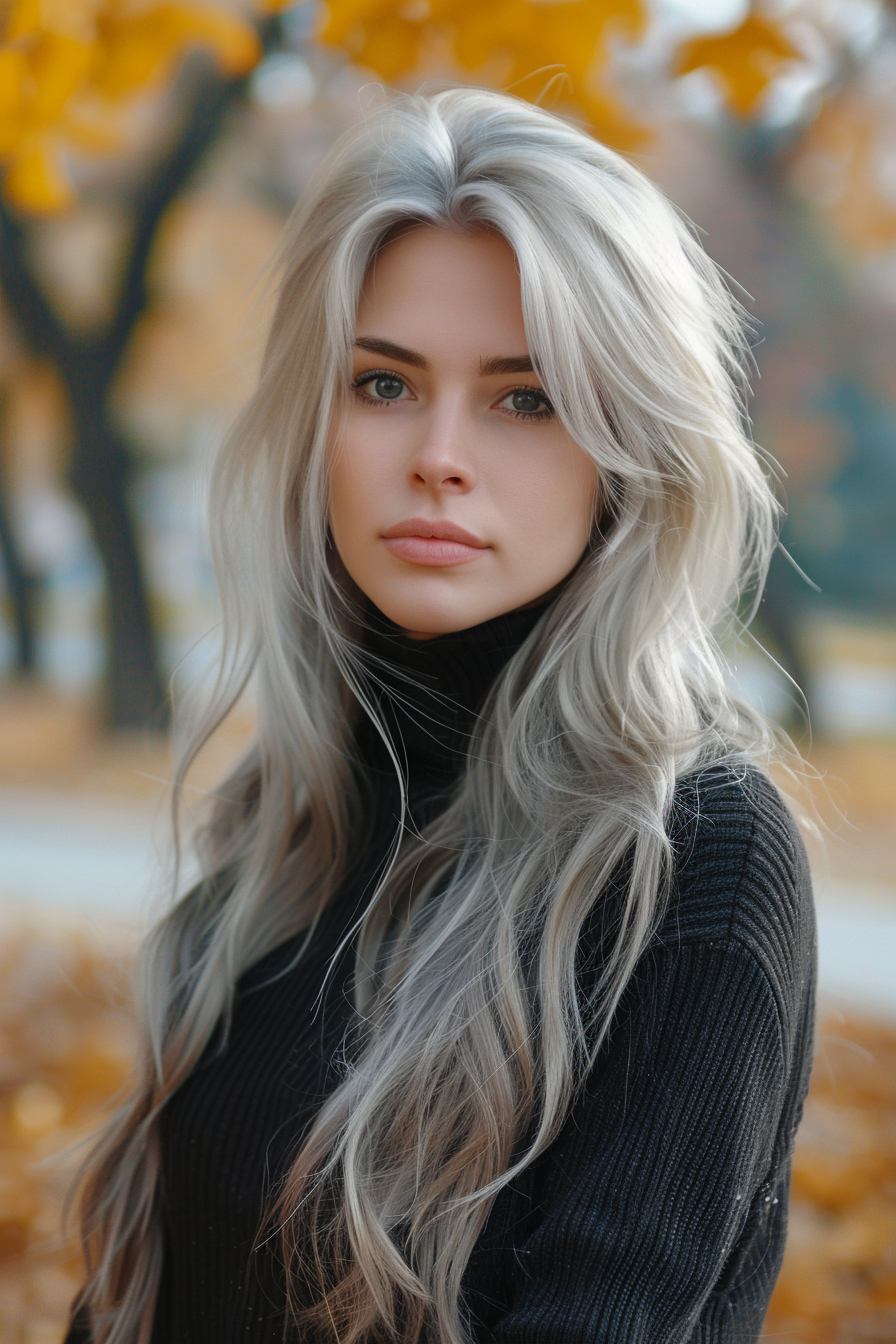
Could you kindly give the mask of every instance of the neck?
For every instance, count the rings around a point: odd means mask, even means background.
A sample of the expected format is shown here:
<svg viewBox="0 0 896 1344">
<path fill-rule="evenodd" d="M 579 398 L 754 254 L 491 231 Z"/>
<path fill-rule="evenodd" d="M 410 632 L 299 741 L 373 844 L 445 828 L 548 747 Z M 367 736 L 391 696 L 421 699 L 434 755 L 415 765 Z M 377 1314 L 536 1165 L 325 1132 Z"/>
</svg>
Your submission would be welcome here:
<svg viewBox="0 0 896 1344">
<path fill-rule="evenodd" d="M 494 618 L 467 630 L 420 639 L 404 632 L 375 608 L 369 611 L 364 643 L 371 695 L 393 741 L 399 761 L 405 766 L 411 799 L 426 800 L 447 795 L 461 774 L 480 709 L 497 677 L 534 628 L 550 604 L 550 598 Z M 364 772 L 378 777 L 395 775 L 389 755 L 369 717 L 365 715 L 355 735 Z"/>
</svg>

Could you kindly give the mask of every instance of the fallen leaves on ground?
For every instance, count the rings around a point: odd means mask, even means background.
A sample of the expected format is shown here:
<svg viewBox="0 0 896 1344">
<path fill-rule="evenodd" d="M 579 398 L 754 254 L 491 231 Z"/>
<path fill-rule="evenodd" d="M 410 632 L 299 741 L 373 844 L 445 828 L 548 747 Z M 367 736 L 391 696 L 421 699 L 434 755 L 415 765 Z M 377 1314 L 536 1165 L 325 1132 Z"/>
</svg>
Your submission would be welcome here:
<svg viewBox="0 0 896 1344">
<path fill-rule="evenodd" d="M 59 1344 L 82 1269 L 76 1247 L 63 1245 L 59 1232 L 62 1202 L 76 1160 L 47 1161 L 89 1133 L 127 1077 L 134 1043 L 126 996 L 131 948 L 124 937 L 105 940 L 74 925 L 66 930 L 6 929 L 0 943 L 0 1344 Z M 790 1235 L 785 1262 L 766 1325 L 766 1338 L 784 1337 L 793 1344 L 847 1344 L 896 1339 L 896 1024 L 828 1016 L 821 1024 L 813 1080 L 795 1156 Z"/>
<path fill-rule="evenodd" d="M 83 1275 L 77 1245 L 63 1245 L 60 1229 L 62 1203 L 80 1153 L 62 1154 L 90 1134 L 129 1073 L 134 1039 L 127 1007 L 127 977 L 131 950 L 117 940 L 107 944 L 71 927 L 50 935 L 29 930 L 5 931 L 0 946 L 0 1344 L 58 1344 L 64 1331 L 69 1305 Z"/>
</svg>

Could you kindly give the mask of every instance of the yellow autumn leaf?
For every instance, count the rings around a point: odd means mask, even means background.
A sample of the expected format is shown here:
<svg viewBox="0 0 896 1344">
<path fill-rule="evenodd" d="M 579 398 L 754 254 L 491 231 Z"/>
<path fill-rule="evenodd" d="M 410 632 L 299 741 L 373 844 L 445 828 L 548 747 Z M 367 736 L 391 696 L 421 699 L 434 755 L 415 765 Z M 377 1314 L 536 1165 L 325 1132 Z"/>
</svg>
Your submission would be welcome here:
<svg viewBox="0 0 896 1344">
<path fill-rule="evenodd" d="M 573 85 L 573 95 L 576 99 L 585 96 L 589 82 L 597 69 L 605 68 L 607 35 L 635 35 L 637 21 L 643 21 L 643 14 L 634 14 L 631 4 L 623 3 L 608 5 L 596 4 L 588 0 L 559 0 L 551 5 L 530 5 L 531 50 L 526 52 L 527 60 L 537 59 L 536 53 L 540 53 L 542 63 L 546 60 L 563 64 L 569 72 Z M 514 73 L 515 77 L 521 77 L 526 71 L 518 67 Z M 551 16 L 545 21 L 545 11 Z"/>
<path fill-rule="evenodd" d="M 31 112 L 36 124 L 50 126 L 57 123 L 68 101 L 82 85 L 88 75 L 94 60 L 94 49 L 91 44 L 54 33 L 45 33 L 35 42 L 29 54 L 29 60 L 32 89 Z"/>
<path fill-rule="evenodd" d="M 421 26 L 396 17 L 388 26 L 374 24 L 360 31 L 355 41 L 353 56 L 356 62 L 374 72 L 388 82 L 393 82 L 418 67 L 423 34 Z"/>
<path fill-rule="evenodd" d="M 336 0 L 322 8 L 316 34 L 318 39 L 328 45 L 341 46 L 350 34 L 361 31 L 369 23 L 389 23 L 396 14 L 399 7 L 387 0 Z"/>
<path fill-rule="evenodd" d="M 167 35 L 142 17 L 110 25 L 103 35 L 93 86 L 100 96 L 115 104 L 147 91 L 162 82 L 180 53 L 172 47 Z"/>
<path fill-rule="evenodd" d="M 45 33 L 53 33 L 88 42 L 95 37 L 97 12 L 110 0 L 12 0 L 15 13 L 14 26 L 18 37 L 39 35 Z M 14 36 L 11 30 L 5 35 L 8 41 Z"/>
<path fill-rule="evenodd" d="M 253 68 L 262 55 L 260 42 L 254 28 L 244 20 L 219 8 L 208 5 L 171 3 L 159 5 L 154 12 L 166 23 L 172 39 L 184 47 L 198 42 L 210 49 L 224 73 L 231 76 L 241 75 Z"/>
<path fill-rule="evenodd" d="M 8 152 L 7 148 L 15 145 L 21 133 L 20 128 L 23 123 L 29 73 L 27 57 L 23 51 L 14 47 L 0 47 L 0 155 Z"/>
<path fill-rule="evenodd" d="M 632 36 L 642 32 L 647 19 L 643 0 L 555 0 L 551 3 L 533 3 L 529 0 L 432 0 L 411 0 L 410 4 L 393 0 L 331 0 L 317 34 L 324 43 L 354 47 L 371 41 L 378 51 L 387 51 L 389 35 L 405 28 L 438 29 L 448 33 L 461 70 L 474 71 L 500 53 L 516 57 L 515 67 L 526 64 L 527 70 L 514 70 L 519 74 L 528 73 L 533 52 L 536 67 L 557 60 L 577 69 L 590 68 L 598 41 L 609 27 Z M 413 49 L 406 39 L 397 39 L 396 46 L 409 52 Z M 390 65 L 397 66 L 400 58 L 386 56 Z M 413 67 L 404 66 L 402 73 L 413 73 Z"/>
<path fill-rule="evenodd" d="M 12 0 L 3 39 L 7 42 L 17 41 L 38 34 L 42 28 L 42 7 L 41 0 Z"/>
<path fill-rule="evenodd" d="M 239 18 L 204 7 L 164 2 L 140 13 L 106 18 L 101 25 L 102 55 L 96 78 L 96 90 L 114 103 L 156 87 L 168 77 L 174 65 L 191 45 L 202 45 L 210 48 L 225 74 L 236 75 L 252 68 L 260 57 L 260 45 L 254 30 Z"/>
<path fill-rule="evenodd" d="M 6 164 L 5 190 L 20 208 L 46 212 L 68 203 L 71 191 L 58 157 L 65 144 L 96 152 L 109 152 L 121 143 L 122 115 L 132 100 L 164 84 L 188 49 L 199 45 L 210 51 L 225 75 L 235 77 L 250 71 L 262 56 L 260 40 L 249 18 L 217 0 L 19 0 L 0 0 L 0 161 Z M 283 8 L 286 0 L 255 0 L 254 11 L 271 13 Z"/>
<path fill-rule="evenodd" d="M 460 69 L 469 73 L 477 72 L 496 56 L 514 57 L 521 47 L 531 44 L 533 29 L 533 18 L 531 5 L 520 5 L 517 0 L 496 0 L 493 4 L 471 7 L 460 15 L 451 27 L 451 47 Z"/>
<path fill-rule="evenodd" d="M 626 148 L 643 138 L 643 129 L 620 107 L 605 82 L 606 42 L 611 34 L 634 37 L 642 33 L 648 17 L 643 0 L 553 0 L 549 3 L 534 3 L 530 0 L 368 0 L 331 0 L 318 33 L 320 41 L 341 47 L 353 59 L 392 83 L 407 76 L 426 76 L 425 54 L 434 48 L 426 37 L 439 35 L 438 53 L 448 52 L 459 73 L 510 88 L 520 85 L 537 97 L 545 85 L 536 72 L 546 71 L 545 80 L 561 69 L 569 75 L 572 104 L 600 120 L 601 132 Z"/>
<path fill-rule="evenodd" d="M 15 207 L 24 212 L 34 214 L 56 214 L 71 204 L 73 197 L 72 187 L 61 166 L 59 146 L 55 137 L 43 136 L 32 138 L 25 142 L 6 168 L 3 180 L 4 194 Z"/>
<path fill-rule="evenodd" d="M 798 58 L 799 53 L 782 29 L 770 19 L 752 11 L 738 28 L 727 34 L 698 37 L 684 44 L 679 50 L 675 64 L 675 73 L 681 75 L 705 67 L 716 72 L 723 87 L 728 104 L 740 117 L 753 113 L 762 95 L 783 64 Z"/>
</svg>

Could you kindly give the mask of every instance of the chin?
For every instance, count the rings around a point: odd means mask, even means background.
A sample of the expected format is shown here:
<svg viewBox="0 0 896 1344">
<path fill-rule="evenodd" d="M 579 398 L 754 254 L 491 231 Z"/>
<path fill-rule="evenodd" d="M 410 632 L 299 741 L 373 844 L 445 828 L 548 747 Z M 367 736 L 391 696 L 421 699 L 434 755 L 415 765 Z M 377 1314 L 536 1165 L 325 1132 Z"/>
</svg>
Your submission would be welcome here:
<svg viewBox="0 0 896 1344">
<path fill-rule="evenodd" d="M 483 601 L 457 600 L 457 594 L 454 601 L 420 600 L 403 601 L 395 596 L 370 594 L 371 598 L 384 615 L 408 633 L 430 637 L 457 632 L 482 623 L 518 605 L 513 599 L 501 604 L 500 600 Z"/>
</svg>

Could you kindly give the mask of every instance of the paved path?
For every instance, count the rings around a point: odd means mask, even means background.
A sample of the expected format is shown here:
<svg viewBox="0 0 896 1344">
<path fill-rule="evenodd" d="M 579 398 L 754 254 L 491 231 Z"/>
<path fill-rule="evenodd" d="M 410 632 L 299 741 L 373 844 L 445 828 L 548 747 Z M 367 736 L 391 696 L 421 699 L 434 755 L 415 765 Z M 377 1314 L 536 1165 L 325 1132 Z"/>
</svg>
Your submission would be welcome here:
<svg viewBox="0 0 896 1344">
<path fill-rule="evenodd" d="M 159 884 L 162 869 L 153 835 L 163 833 L 163 817 L 149 808 L 126 802 L 51 791 L 0 788 L 0 903 L 18 908 L 87 915 L 90 919 L 108 917 L 124 922 L 142 923 L 149 912 L 153 887 Z"/>
<path fill-rule="evenodd" d="M 820 989 L 827 999 L 841 1002 L 845 1008 L 852 1007 L 896 1019 L 896 886 L 826 879 L 817 883 Z"/>
<path fill-rule="evenodd" d="M 165 835 L 164 816 L 137 804 L 41 790 L 0 789 L 0 906 L 12 919 L 22 912 L 38 912 L 40 918 L 82 918 L 99 931 L 105 923 L 142 925 L 150 912 L 161 881 L 161 865 L 153 838 Z M 892 887 L 827 878 L 817 883 L 821 990 L 829 1001 L 896 1019 L 896 879 Z"/>
</svg>

